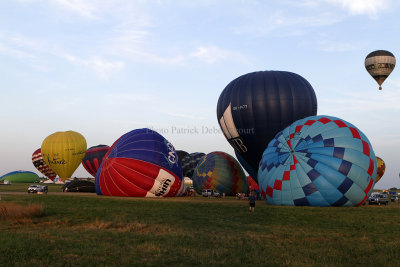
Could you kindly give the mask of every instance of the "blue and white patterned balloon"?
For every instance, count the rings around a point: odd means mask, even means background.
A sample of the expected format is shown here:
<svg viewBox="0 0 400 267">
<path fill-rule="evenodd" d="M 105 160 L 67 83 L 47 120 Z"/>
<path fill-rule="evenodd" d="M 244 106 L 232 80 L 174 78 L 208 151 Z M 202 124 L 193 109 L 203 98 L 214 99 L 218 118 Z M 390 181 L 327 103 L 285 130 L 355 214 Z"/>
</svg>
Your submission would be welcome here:
<svg viewBox="0 0 400 267">
<path fill-rule="evenodd" d="M 372 191 L 376 177 L 376 158 L 372 147 L 367 137 L 358 129 L 350 123 L 338 118 L 329 116 L 312 116 L 297 121 L 278 133 L 265 150 L 259 165 L 258 176 L 260 189 L 267 203 L 275 205 L 304 206 L 355 206 L 364 203 Z"/>
</svg>

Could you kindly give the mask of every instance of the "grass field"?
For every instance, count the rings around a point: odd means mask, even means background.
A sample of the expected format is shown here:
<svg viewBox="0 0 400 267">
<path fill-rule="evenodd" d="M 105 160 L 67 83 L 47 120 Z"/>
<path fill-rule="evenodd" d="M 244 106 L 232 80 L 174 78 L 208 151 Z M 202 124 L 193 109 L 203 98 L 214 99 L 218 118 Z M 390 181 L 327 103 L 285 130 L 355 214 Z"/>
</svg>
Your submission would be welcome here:
<svg viewBox="0 0 400 267">
<path fill-rule="evenodd" d="M 365 206 L 354 208 L 332 208 L 286 207 L 269 206 L 262 201 L 257 202 L 255 214 L 249 212 L 247 201 L 232 198 L 220 199 L 212 199 L 200 197 L 190 198 L 148 199 L 110 197 L 91 195 L 55 195 L 1 194 L 6 186 L 0 186 L 0 208 L 11 205 L 29 209 L 35 206 L 38 210 L 18 219 L 0 217 L 0 266 L 204 266 L 370 266 L 376 264 L 380 266 L 397 266 L 400 255 L 400 209 L 397 203 L 391 203 L 387 206 Z M 28 184 L 19 188 L 25 193 Z M 16 192 L 10 187 L 20 185 L 10 185 L 7 190 Z M 55 192 L 58 188 L 51 188 L 48 192 Z"/>
</svg>

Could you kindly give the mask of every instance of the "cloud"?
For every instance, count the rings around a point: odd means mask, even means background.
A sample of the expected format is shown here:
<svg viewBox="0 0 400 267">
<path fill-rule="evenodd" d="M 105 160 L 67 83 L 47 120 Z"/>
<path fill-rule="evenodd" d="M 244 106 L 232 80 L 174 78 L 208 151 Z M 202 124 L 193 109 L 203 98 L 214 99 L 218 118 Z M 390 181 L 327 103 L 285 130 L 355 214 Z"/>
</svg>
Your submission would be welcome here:
<svg viewBox="0 0 400 267">
<path fill-rule="evenodd" d="M 212 46 L 200 46 L 196 48 L 193 52 L 189 53 L 188 58 L 194 58 L 207 63 L 212 64 L 221 61 L 229 60 L 234 59 L 245 64 L 250 64 L 249 60 L 247 59 L 238 52 L 223 49 L 216 46 L 210 45 Z"/>
<path fill-rule="evenodd" d="M 199 121 L 197 120 L 204 120 L 205 118 L 201 116 L 198 116 L 192 115 L 181 113 L 175 113 L 167 112 L 166 114 L 170 116 L 175 117 L 187 119 Z M 161 112 L 165 113 L 164 111 Z"/>
<path fill-rule="evenodd" d="M 318 42 L 320 49 L 321 50 L 327 52 L 338 52 L 351 51 L 358 50 L 360 47 L 360 45 L 355 43 L 343 42 L 334 41 L 326 40 L 322 40 Z"/>
<path fill-rule="evenodd" d="M 97 10 L 94 4 L 97 1 L 81 0 L 49 0 L 50 2 L 77 14 L 83 17 L 91 19 L 96 19 L 98 18 L 96 14 L 95 14 Z M 93 4 L 89 3 L 92 2 Z"/>
<path fill-rule="evenodd" d="M 103 59 L 99 57 L 93 57 L 88 59 L 84 59 L 70 54 L 61 54 L 60 56 L 69 62 L 94 70 L 100 77 L 106 80 L 108 80 L 113 73 L 119 72 L 124 69 L 125 65 L 125 63 L 121 61 L 108 61 Z"/>
<path fill-rule="evenodd" d="M 140 93 L 107 93 L 109 94 L 104 94 L 103 99 L 104 100 L 100 101 L 106 105 L 114 106 L 115 105 L 120 105 L 136 103 L 145 103 L 149 101 L 154 98 L 154 97 L 148 94 Z"/>
<path fill-rule="evenodd" d="M 355 15 L 363 15 L 376 16 L 377 13 L 384 10 L 388 8 L 389 4 L 389 0 L 324 0 L 327 2 L 333 5 L 342 7 L 343 9 L 347 10 L 350 14 Z"/>
</svg>

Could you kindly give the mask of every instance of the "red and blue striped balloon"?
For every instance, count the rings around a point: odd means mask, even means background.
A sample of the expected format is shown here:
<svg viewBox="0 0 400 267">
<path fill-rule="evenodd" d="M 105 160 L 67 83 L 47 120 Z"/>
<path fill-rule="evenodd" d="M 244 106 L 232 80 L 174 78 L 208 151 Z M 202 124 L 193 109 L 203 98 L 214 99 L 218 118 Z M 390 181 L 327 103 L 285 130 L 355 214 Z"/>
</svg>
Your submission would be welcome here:
<svg viewBox="0 0 400 267">
<path fill-rule="evenodd" d="M 131 131 L 120 137 L 111 147 L 104 158 L 99 170 L 96 175 L 95 183 L 96 189 L 96 193 L 100 195 L 138 197 L 166 197 L 179 195 L 183 187 L 182 170 L 178 156 L 173 145 L 157 132 L 146 128 Z"/>
<path fill-rule="evenodd" d="M 94 177 L 96 176 L 97 171 L 99 168 L 101 164 L 104 157 L 108 151 L 110 147 L 106 145 L 99 145 L 91 147 L 86 151 L 86 153 L 84 159 L 83 157 L 82 163 L 83 167 Z"/>
<path fill-rule="evenodd" d="M 339 118 L 328 116 L 311 116 L 295 122 L 277 134 L 267 147 L 260 162 L 258 174 L 259 184 L 263 196 L 269 204 L 296 206 L 356 206 L 364 203 L 372 191 L 375 182 L 377 167 L 376 158 L 372 147 L 367 137 L 356 127 L 350 123 Z"/>
</svg>

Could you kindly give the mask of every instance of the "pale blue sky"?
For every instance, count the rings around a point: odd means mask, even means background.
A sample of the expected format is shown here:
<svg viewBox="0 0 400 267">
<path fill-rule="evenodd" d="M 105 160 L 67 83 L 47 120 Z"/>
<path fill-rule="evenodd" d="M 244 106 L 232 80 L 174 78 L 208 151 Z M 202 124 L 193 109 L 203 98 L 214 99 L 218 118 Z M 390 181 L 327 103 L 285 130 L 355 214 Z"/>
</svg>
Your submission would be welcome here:
<svg viewBox="0 0 400 267">
<path fill-rule="evenodd" d="M 287 0 L 253 1 L 249 0 L 197 1 L 71 0 L 17 0 L 13 1 L 0 1 L 0 102 L 1 120 L 0 144 L 2 148 L 0 168 L 0 175 L 16 170 L 36 171 L 30 158 L 46 136 L 57 131 L 75 130 L 84 135 L 89 146 L 112 143 L 125 132 L 138 128 L 151 127 L 158 130 L 179 149 L 194 152 L 224 151 L 233 154 L 233 150 L 220 132 L 216 116 L 216 104 L 220 93 L 231 80 L 245 73 L 262 70 L 283 70 L 298 73 L 312 84 L 318 99 L 318 114 L 337 116 L 354 124 L 369 137 L 376 154 L 385 160 L 388 169 L 376 188 L 400 187 L 400 161 L 397 154 L 400 149 L 400 70 L 398 65 L 384 84 L 382 92 L 364 68 L 364 59 L 369 52 L 380 49 L 389 50 L 396 56 L 400 55 L 400 3 L 394 0 Z M 80 166 L 73 176 L 84 177 L 90 175 Z M 192 134 L 177 133 L 181 128 L 198 131 Z M 214 128 L 218 131 L 214 134 L 203 130 Z"/>
</svg>

